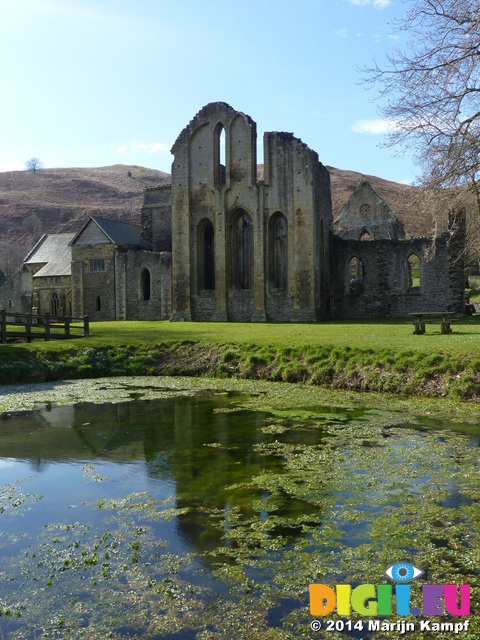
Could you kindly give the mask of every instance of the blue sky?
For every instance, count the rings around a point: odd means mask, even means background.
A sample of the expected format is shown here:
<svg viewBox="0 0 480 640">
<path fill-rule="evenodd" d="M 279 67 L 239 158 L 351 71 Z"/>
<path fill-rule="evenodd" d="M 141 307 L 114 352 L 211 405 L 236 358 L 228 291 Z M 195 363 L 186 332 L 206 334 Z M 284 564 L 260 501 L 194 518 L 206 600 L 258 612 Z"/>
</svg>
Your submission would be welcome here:
<svg viewBox="0 0 480 640">
<path fill-rule="evenodd" d="M 380 148 L 386 124 L 378 119 L 377 106 L 370 101 L 374 94 L 361 85 L 357 67 L 376 59 L 381 62 L 393 47 L 401 45 L 390 23 L 404 12 L 403 0 L 244 0 L 237 2 L 221 0 L 0 0 L 0 133 L 0 171 L 22 169 L 31 156 L 39 157 L 46 167 L 83 167 L 130 163 L 170 172 L 172 157 L 169 150 L 181 130 L 206 103 L 221 100 L 252 117 L 257 124 L 260 162 L 263 131 L 290 131 L 316 151 L 324 164 L 403 182 L 413 181 L 416 169 L 410 158 L 395 157 L 393 150 Z"/>
</svg>

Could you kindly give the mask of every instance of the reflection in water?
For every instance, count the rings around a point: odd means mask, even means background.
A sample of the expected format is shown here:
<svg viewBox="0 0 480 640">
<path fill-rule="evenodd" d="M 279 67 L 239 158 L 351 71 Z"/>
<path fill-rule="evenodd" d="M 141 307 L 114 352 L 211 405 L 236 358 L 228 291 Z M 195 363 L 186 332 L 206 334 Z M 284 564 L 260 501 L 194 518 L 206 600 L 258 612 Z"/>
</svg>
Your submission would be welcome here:
<svg viewBox="0 0 480 640">
<path fill-rule="evenodd" d="M 97 405 L 84 404 L 0 415 L 0 513 L 2 520 L 0 576 L 6 589 L 0 600 L 0 614 L 11 600 L 14 614 L 0 616 L 0 631 L 20 633 L 29 615 L 62 629 L 66 623 L 50 622 L 58 610 L 73 628 L 88 628 L 89 637 L 100 638 L 107 627 L 114 637 L 197 638 L 197 625 L 219 637 L 237 637 L 226 632 L 228 606 L 236 610 L 230 619 L 258 616 L 249 638 L 261 637 L 259 630 L 282 626 L 284 616 L 298 620 L 289 637 L 296 637 L 300 622 L 308 624 L 308 584 L 332 572 L 335 582 L 352 581 L 344 557 L 351 557 L 356 579 L 380 580 L 385 567 L 371 568 L 372 560 L 386 554 L 387 543 L 405 560 L 425 549 L 449 550 L 451 543 L 445 524 L 451 516 L 455 521 L 457 541 L 471 546 L 473 487 L 477 481 L 479 437 L 475 434 L 455 435 L 449 428 L 438 432 L 429 421 L 404 423 L 368 412 L 320 406 L 297 409 L 301 419 L 242 408 L 242 396 L 206 392 L 193 397 Z M 18 638 L 41 637 L 35 629 Z"/>
<path fill-rule="evenodd" d="M 83 403 L 72 406 L 48 408 L 27 414 L 21 413 L 2 416 L 0 452 L 2 458 L 24 460 L 36 474 L 45 472 L 51 463 L 108 461 L 120 464 L 141 462 L 145 477 L 165 486 L 175 486 L 176 507 L 188 509 L 188 513 L 177 517 L 177 529 L 182 541 L 198 551 L 217 548 L 223 533 L 209 525 L 212 512 L 237 510 L 244 518 L 251 517 L 256 511 L 252 505 L 257 498 L 264 505 L 262 517 L 268 519 L 268 491 L 225 488 L 250 482 L 268 463 L 269 473 L 282 473 L 282 460 L 276 456 L 265 456 L 264 452 L 255 449 L 255 445 L 278 440 L 295 443 L 299 439 L 305 444 L 315 444 L 321 440 L 322 430 L 291 431 L 278 435 L 265 435 L 261 429 L 271 418 L 270 414 L 235 409 L 236 400 L 228 395 L 204 393 L 193 400 L 180 398 L 98 405 Z M 274 515 L 285 518 L 298 514 L 319 513 L 317 507 L 283 493 L 275 498 Z M 285 525 L 271 529 L 270 536 L 300 534 L 301 525 Z M 74 468 L 70 466 L 64 469 L 64 484 L 70 485 L 69 470 Z M 76 489 L 71 485 L 72 496 Z"/>
</svg>

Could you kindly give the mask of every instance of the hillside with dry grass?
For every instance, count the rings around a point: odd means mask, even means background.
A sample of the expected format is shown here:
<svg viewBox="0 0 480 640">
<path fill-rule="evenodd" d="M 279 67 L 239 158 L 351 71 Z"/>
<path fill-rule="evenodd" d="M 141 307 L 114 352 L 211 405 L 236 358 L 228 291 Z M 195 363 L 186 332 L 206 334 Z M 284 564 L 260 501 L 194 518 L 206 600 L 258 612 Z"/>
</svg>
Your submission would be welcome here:
<svg viewBox="0 0 480 640">
<path fill-rule="evenodd" d="M 45 169 L 35 172 L 20 171 L 0 173 L 0 223 L 2 231 L 2 239 L 6 238 L 24 245 L 30 241 L 32 227 L 37 227 L 42 232 L 64 232 L 77 230 L 92 215 L 110 216 L 131 222 L 138 222 L 144 188 L 168 180 L 170 175 L 151 169 L 121 165 L 115 165 L 110 167 L 90 168 Z"/>
<path fill-rule="evenodd" d="M 78 231 L 91 215 L 110 217 L 139 224 L 143 190 L 147 187 L 170 181 L 170 174 L 138 166 L 114 165 L 109 167 L 87 168 L 43 169 L 36 172 L 18 171 L 0 173 L 0 264 L 5 264 L 5 260 L 16 252 L 21 257 L 26 254 L 36 240 L 45 232 L 63 232 Z M 414 188 L 354 172 L 328 167 L 331 175 L 333 212 L 335 217 L 361 181 L 367 179 L 378 193 L 403 220 L 408 235 L 427 235 L 430 230 L 430 221 L 417 216 L 411 203 Z M 259 166 L 259 178 L 264 167 Z"/>
</svg>

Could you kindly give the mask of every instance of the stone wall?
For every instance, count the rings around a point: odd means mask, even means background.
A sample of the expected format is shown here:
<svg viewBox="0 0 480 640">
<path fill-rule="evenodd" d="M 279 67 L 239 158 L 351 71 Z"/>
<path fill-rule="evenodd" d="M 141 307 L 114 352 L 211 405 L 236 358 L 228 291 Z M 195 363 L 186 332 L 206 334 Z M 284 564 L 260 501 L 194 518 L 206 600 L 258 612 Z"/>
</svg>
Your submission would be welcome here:
<svg viewBox="0 0 480 640">
<path fill-rule="evenodd" d="M 156 187 L 146 188 L 144 191 L 143 203 L 141 211 L 142 235 L 142 240 L 146 248 L 151 251 L 163 252 L 172 250 L 172 229 L 171 206 L 170 200 L 171 196 L 171 185 L 161 185 Z"/>
<path fill-rule="evenodd" d="M 87 315 L 91 321 L 101 320 L 112 320 L 117 319 L 116 299 L 117 295 L 115 278 L 116 272 L 116 254 L 113 243 L 105 243 L 92 245 L 72 245 L 72 281 L 73 303 L 73 316 L 80 317 Z M 101 260 L 105 260 L 105 271 L 90 271 L 90 260 Z"/>
<path fill-rule="evenodd" d="M 88 315 L 91 320 L 168 319 L 171 311 L 171 254 L 130 249 L 130 250 L 115 249 L 113 243 L 92 245 L 73 245 L 72 250 L 72 275 L 74 316 Z M 105 259 L 105 272 L 90 272 L 90 259 Z"/>
<path fill-rule="evenodd" d="M 385 240 L 366 241 L 333 239 L 333 268 L 334 278 L 333 315 L 337 318 L 356 318 L 397 317 L 420 311 L 437 311 L 448 310 L 459 313 L 464 313 L 465 299 L 463 281 L 464 274 L 463 253 L 465 234 L 464 217 L 460 216 L 454 223 L 453 217 L 449 231 L 438 238 L 432 252 L 432 240 L 425 238 L 393 241 Z M 419 284 L 413 287 L 408 262 L 412 255 L 418 256 L 420 263 Z M 357 275 L 351 273 L 351 261 L 355 258 L 362 263 Z"/>
<path fill-rule="evenodd" d="M 13 313 L 26 313 L 31 312 L 32 286 L 31 276 L 22 268 L 9 278 L 0 289 L 0 309 L 4 309 Z"/>
<path fill-rule="evenodd" d="M 167 252 L 161 253 L 137 250 L 131 250 L 119 253 L 117 259 L 117 319 L 153 320 L 169 319 L 171 310 L 171 254 Z"/>
<path fill-rule="evenodd" d="M 33 278 L 33 292 L 31 297 L 32 301 L 30 311 L 42 314 L 48 313 L 53 314 L 52 304 L 52 296 L 55 295 L 58 302 L 58 308 L 57 312 L 59 316 L 71 315 L 73 310 L 72 303 L 71 278 L 67 275 L 63 276 L 50 276 Z"/>
</svg>

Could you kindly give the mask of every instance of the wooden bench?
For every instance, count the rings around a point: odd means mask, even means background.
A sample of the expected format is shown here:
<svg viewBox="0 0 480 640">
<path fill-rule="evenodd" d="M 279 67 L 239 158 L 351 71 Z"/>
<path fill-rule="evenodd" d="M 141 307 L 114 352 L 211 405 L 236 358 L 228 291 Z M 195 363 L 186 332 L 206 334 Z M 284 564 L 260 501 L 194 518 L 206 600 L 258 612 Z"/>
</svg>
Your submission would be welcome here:
<svg viewBox="0 0 480 640">
<path fill-rule="evenodd" d="M 447 334 L 452 333 L 451 325 L 452 321 L 453 312 L 441 311 L 443 312 L 419 312 L 408 314 L 414 316 L 415 320 L 413 321 L 414 329 L 414 334 L 422 334 L 426 332 L 425 325 L 428 324 L 441 324 L 441 334 Z"/>
</svg>

